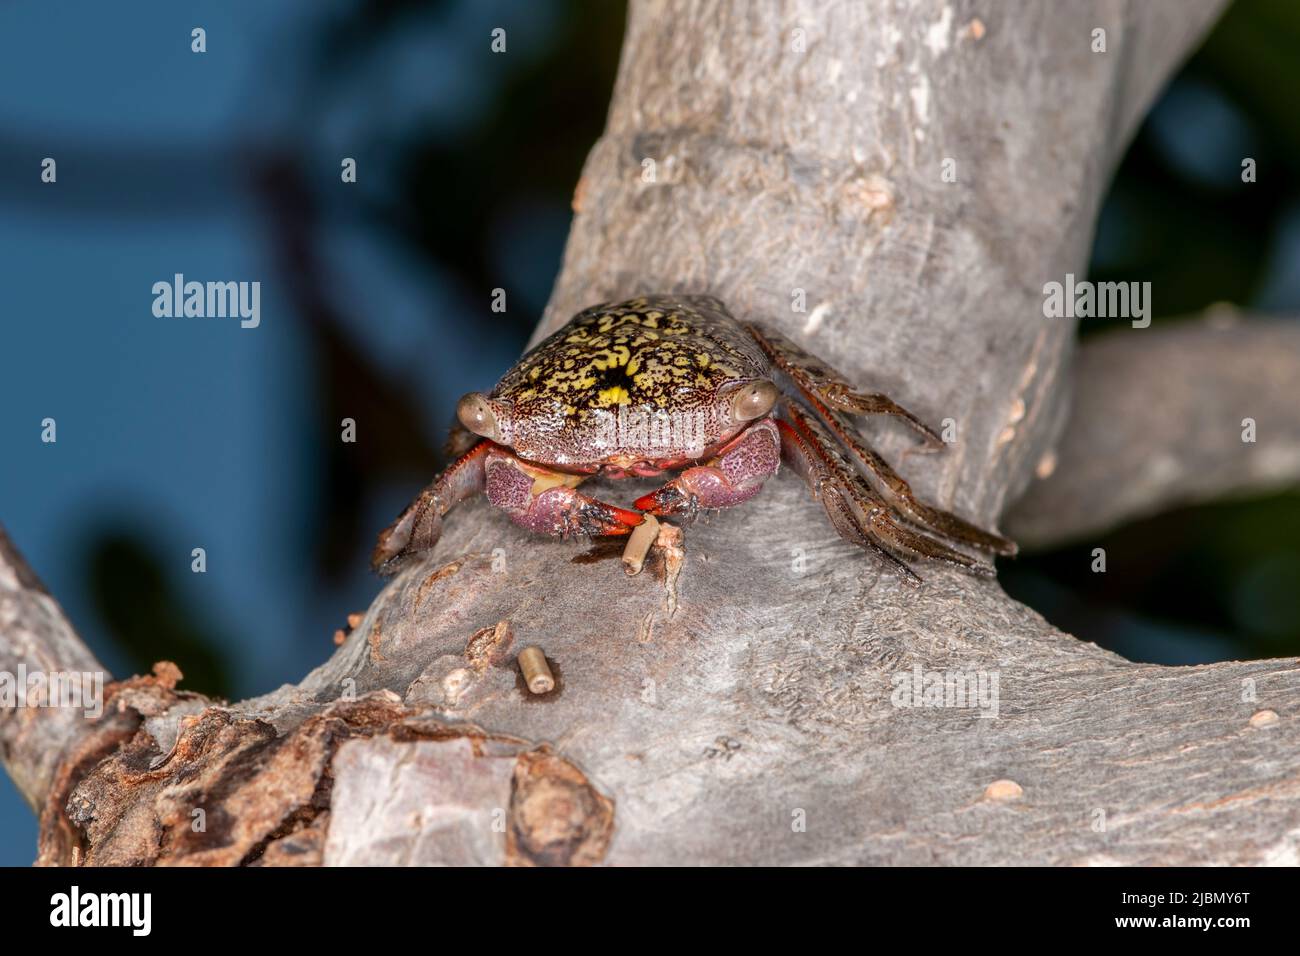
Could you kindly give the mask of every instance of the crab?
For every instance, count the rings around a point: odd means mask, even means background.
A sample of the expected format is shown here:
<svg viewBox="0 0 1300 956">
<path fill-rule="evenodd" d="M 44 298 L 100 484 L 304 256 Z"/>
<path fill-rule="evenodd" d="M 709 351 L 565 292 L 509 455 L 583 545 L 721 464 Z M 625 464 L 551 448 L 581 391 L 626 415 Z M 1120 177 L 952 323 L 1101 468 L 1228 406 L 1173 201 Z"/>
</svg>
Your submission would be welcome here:
<svg viewBox="0 0 1300 956">
<path fill-rule="evenodd" d="M 857 391 L 843 376 L 769 327 L 737 321 L 719 299 L 702 295 L 654 295 L 587 308 L 521 358 L 490 393 L 470 392 L 457 403 L 458 430 L 452 435 L 463 451 L 379 536 L 371 561 L 376 572 L 393 573 L 411 555 L 436 545 L 448 510 L 480 492 L 523 528 L 557 537 L 627 535 L 650 515 L 689 523 L 700 511 L 729 508 L 754 498 L 783 461 L 802 477 L 840 536 L 876 556 L 914 587 L 922 580 L 903 557 L 940 561 L 980 575 L 992 575 L 991 555 L 1014 555 L 1015 543 L 918 499 L 904 479 L 856 432 L 852 416 L 887 415 L 905 424 L 932 450 L 944 446 L 939 436 L 921 420 L 884 394 Z M 626 508 L 587 495 L 578 489 L 588 478 L 648 478 L 673 473 L 673 477 Z"/>
</svg>

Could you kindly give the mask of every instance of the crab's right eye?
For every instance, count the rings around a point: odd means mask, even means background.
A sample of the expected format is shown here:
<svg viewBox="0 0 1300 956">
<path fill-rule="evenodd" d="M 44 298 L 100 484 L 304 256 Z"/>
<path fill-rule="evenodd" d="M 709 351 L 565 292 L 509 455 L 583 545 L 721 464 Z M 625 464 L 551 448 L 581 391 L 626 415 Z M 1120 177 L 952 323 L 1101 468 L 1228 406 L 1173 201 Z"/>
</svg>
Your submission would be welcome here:
<svg viewBox="0 0 1300 956">
<path fill-rule="evenodd" d="M 496 417 L 486 397 L 480 392 L 471 392 L 461 398 L 457 406 L 457 417 L 464 427 L 474 433 L 494 441 L 499 440 L 498 426 Z"/>
<path fill-rule="evenodd" d="M 756 380 L 745 385 L 736 391 L 731 400 L 731 414 L 734 421 L 740 423 L 754 420 L 768 414 L 779 396 L 779 391 L 775 384 L 767 380 Z"/>
</svg>

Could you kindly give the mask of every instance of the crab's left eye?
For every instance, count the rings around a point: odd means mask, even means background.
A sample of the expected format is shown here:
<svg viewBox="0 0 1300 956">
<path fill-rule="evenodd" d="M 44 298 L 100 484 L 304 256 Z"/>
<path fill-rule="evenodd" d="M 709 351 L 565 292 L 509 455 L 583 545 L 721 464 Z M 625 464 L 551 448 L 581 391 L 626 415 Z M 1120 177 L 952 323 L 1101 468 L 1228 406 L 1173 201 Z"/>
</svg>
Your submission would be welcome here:
<svg viewBox="0 0 1300 956">
<path fill-rule="evenodd" d="M 498 423 L 495 415 L 486 397 L 480 392 L 471 392 L 462 397 L 457 406 L 457 417 L 464 427 L 474 433 L 494 441 L 499 441 Z"/>
<path fill-rule="evenodd" d="M 759 380 L 742 385 L 732 397 L 731 413 L 734 420 L 739 423 L 754 420 L 768 413 L 775 403 L 779 395 L 779 391 L 775 384 L 767 380 Z"/>
</svg>

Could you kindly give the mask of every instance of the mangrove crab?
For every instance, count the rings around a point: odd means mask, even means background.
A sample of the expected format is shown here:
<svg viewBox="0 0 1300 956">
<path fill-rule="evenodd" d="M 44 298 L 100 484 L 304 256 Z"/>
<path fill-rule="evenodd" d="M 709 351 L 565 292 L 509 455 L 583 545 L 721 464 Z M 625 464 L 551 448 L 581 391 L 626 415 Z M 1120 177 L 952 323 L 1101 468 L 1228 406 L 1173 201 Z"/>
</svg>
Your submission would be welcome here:
<svg viewBox="0 0 1300 956">
<path fill-rule="evenodd" d="M 691 519 L 698 510 L 728 508 L 754 497 L 783 460 L 804 478 L 840 536 L 881 558 L 913 586 L 921 580 L 898 555 L 918 555 L 989 575 L 991 565 L 954 547 L 962 544 L 983 554 L 1015 554 L 1014 543 L 918 499 L 908 485 L 853 427 L 849 416 L 879 414 L 900 419 L 933 448 L 943 447 L 938 434 L 884 394 L 859 392 L 841 375 L 770 328 L 737 321 L 716 297 L 697 295 L 656 295 L 589 307 L 524 355 L 489 394 L 470 392 L 458 404 L 457 419 L 474 440 L 380 535 L 371 562 L 379 572 L 392 572 L 406 555 L 433 547 L 440 535 L 443 517 L 454 504 L 481 492 L 524 528 L 552 535 L 626 535 L 649 515 Z M 626 509 L 583 494 L 577 487 L 589 477 L 653 477 L 668 472 L 680 472 Z"/>
</svg>

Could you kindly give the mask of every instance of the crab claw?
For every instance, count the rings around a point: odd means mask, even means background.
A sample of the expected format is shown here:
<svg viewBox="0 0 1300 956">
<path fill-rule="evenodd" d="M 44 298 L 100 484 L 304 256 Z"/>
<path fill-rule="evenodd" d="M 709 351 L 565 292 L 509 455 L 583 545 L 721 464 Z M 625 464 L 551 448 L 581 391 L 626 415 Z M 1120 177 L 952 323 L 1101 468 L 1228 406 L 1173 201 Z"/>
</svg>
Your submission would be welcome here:
<svg viewBox="0 0 1300 956">
<path fill-rule="evenodd" d="M 768 419 L 751 427 L 709 464 L 690 467 L 656 490 L 636 500 L 633 506 L 656 517 L 673 516 L 690 520 L 700 511 L 732 507 L 750 499 L 759 492 L 766 478 L 775 473 L 779 465 L 779 437 L 776 426 Z"/>
<path fill-rule="evenodd" d="M 628 510 L 590 497 L 568 487 L 556 487 L 548 490 L 530 499 L 528 507 L 523 511 L 512 513 L 511 517 L 517 523 L 532 530 L 564 537 L 575 536 L 624 536 L 645 520 L 640 512 Z"/>
<path fill-rule="evenodd" d="M 680 477 L 639 498 L 634 503 L 634 507 L 641 511 L 658 517 L 678 515 L 692 518 L 698 509 L 698 500 L 696 495 L 682 488 Z"/>
<path fill-rule="evenodd" d="M 578 533 L 589 535 L 621 535 L 630 533 L 632 529 L 644 522 L 645 516 L 639 511 L 633 511 L 582 496 L 575 493 L 574 497 L 582 500 L 569 513 L 570 518 Z"/>
</svg>

